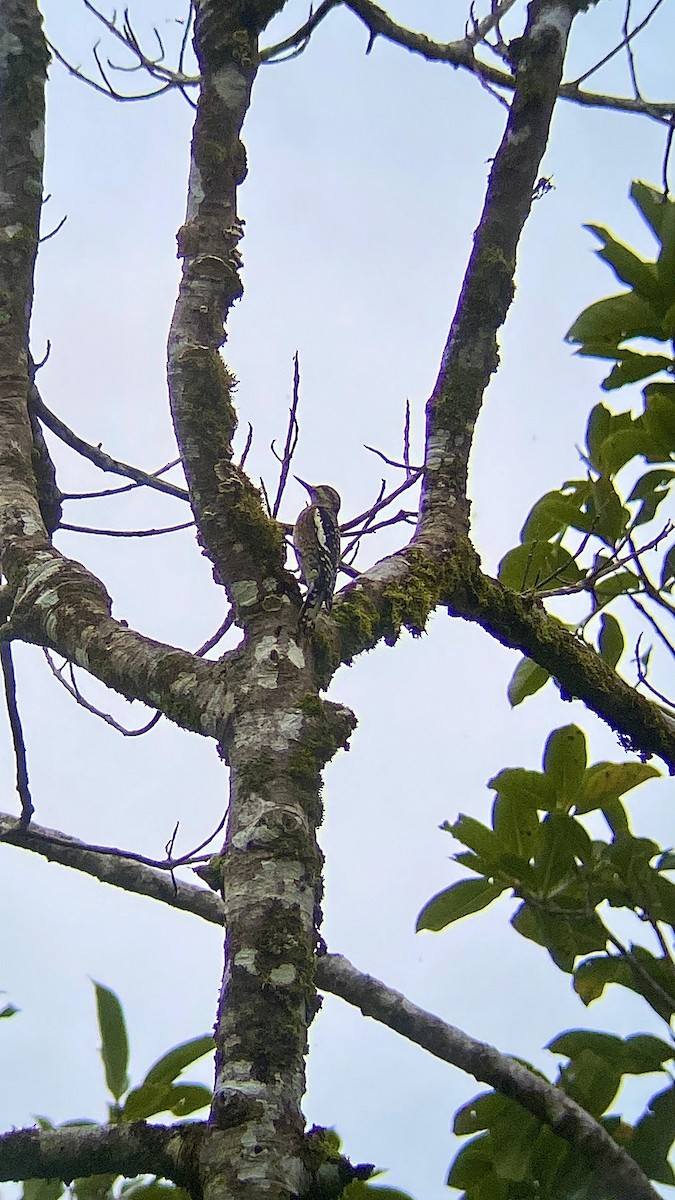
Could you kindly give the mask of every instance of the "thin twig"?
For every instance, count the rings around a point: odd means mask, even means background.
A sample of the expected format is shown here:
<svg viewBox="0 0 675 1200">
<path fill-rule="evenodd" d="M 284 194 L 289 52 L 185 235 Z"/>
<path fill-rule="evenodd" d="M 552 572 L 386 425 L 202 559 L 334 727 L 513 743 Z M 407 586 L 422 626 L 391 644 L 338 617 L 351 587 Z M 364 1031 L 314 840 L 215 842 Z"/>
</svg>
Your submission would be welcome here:
<svg viewBox="0 0 675 1200">
<path fill-rule="evenodd" d="M 137 729 L 129 729 L 118 722 L 108 713 L 99 709 L 85 698 L 78 687 L 72 664 L 65 660 L 61 667 L 57 667 L 50 652 L 47 648 L 43 648 L 43 653 L 53 675 L 61 685 L 76 701 L 83 708 L 103 721 L 125 737 L 137 737 L 142 736 L 151 730 L 158 722 L 163 714 L 158 712 L 143 726 Z M 70 684 L 63 676 L 63 672 L 68 666 L 70 677 Z"/>
<path fill-rule="evenodd" d="M 629 33 L 629 26 L 631 10 L 631 0 L 626 0 L 622 30 L 623 34 L 630 77 L 634 93 L 636 99 L 643 99 L 638 84 L 634 56 L 631 43 L 633 34 Z"/>
<path fill-rule="evenodd" d="M 421 478 L 424 468 L 413 468 L 410 476 L 397 488 L 383 498 L 370 508 L 352 519 L 342 526 L 343 533 L 349 532 L 366 520 L 370 522 L 375 515 L 394 501 L 400 495 L 414 485 Z"/>
<path fill-rule="evenodd" d="M 67 213 L 50 232 L 44 235 L 41 235 L 38 239 L 40 246 L 58 234 L 65 224 L 67 220 Z"/>
<path fill-rule="evenodd" d="M 290 36 L 271 46 L 262 49 L 260 55 L 261 61 L 273 65 L 277 62 L 286 61 L 298 55 L 296 53 L 286 54 L 288 51 L 301 53 L 309 43 L 312 33 L 318 25 L 331 10 L 341 4 L 343 0 L 324 0 L 314 13 L 310 7 L 309 17 L 306 22 Z M 284 54 L 284 58 L 278 58 Z"/>
<path fill-rule="evenodd" d="M 675 657 L 675 646 L 666 633 L 664 632 L 659 624 L 648 610 L 632 593 L 628 595 L 634 607 L 638 609 L 643 617 L 647 620 L 652 627 L 671 655 Z"/>
<path fill-rule="evenodd" d="M 0 663 L 3 675 L 5 696 L 16 763 L 16 786 L 21 804 L 21 816 L 18 824 L 25 829 L 29 824 L 34 811 L 29 784 L 25 741 L 17 702 L 15 674 L 11 646 L 8 641 L 0 643 Z"/>
<path fill-rule="evenodd" d="M 42 423 L 64 443 L 104 471 L 120 475 L 131 479 L 138 483 L 183 500 L 189 499 L 187 490 L 131 465 L 113 458 L 97 446 L 88 443 L 72 430 L 45 405 L 35 385 L 32 386 L 30 400 L 31 408 Z"/>
<path fill-rule="evenodd" d="M 246 442 L 239 463 L 239 468 L 243 469 L 250 450 L 252 445 L 253 437 L 253 426 L 250 421 L 248 424 L 248 432 Z"/>
<path fill-rule="evenodd" d="M 137 538 L 152 537 L 175 532 L 194 527 L 195 521 L 188 521 L 173 526 L 151 529 L 121 530 L 89 527 L 66 523 L 59 523 L 59 529 L 69 531 L 100 536 L 126 538 Z"/>
<path fill-rule="evenodd" d="M 624 36 L 620 42 L 609 52 L 584 73 L 572 82 L 569 87 L 577 87 L 600 69 L 623 49 L 626 44 L 626 36 L 630 42 L 649 22 L 657 10 L 663 2 L 663 0 L 657 0 L 654 4 L 643 20 L 627 35 L 624 29 Z"/>
<path fill-rule="evenodd" d="M 299 436 L 299 427 L 297 419 L 297 412 L 299 401 L 300 374 L 299 369 L 299 355 L 297 350 L 294 356 L 293 396 L 289 414 L 289 418 L 283 455 L 281 461 L 281 468 L 277 490 L 272 509 L 272 517 L 277 518 L 286 485 L 293 456 L 297 447 Z M 271 449 L 276 456 L 273 441 Z"/>
<path fill-rule="evenodd" d="M 499 3 L 493 4 L 491 13 L 477 22 L 473 20 L 473 28 L 471 34 L 467 31 L 465 35 L 465 41 L 470 45 L 474 45 L 485 40 L 487 33 L 494 28 L 498 27 L 500 21 L 506 14 L 517 0 L 500 0 Z"/>
<path fill-rule="evenodd" d="M 235 615 L 234 609 L 231 609 L 217 631 L 198 648 L 194 653 L 197 657 L 202 657 L 217 645 L 234 623 Z"/>
</svg>

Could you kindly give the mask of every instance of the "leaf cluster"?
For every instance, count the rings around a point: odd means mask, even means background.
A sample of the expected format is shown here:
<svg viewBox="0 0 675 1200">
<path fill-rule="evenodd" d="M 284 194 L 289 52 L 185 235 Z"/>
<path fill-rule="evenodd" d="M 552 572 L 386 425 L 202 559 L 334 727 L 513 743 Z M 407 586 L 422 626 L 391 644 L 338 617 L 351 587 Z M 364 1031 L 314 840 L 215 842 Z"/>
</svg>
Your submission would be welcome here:
<svg viewBox="0 0 675 1200">
<path fill-rule="evenodd" d="M 485 908 L 505 893 L 520 901 L 510 923 L 519 934 L 544 947 L 560 970 L 570 974 L 577 994 L 586 1005 L 599 998 L 611 982 L 637 992 L 666 1023 L 675 1015 L 675 965 L 665 942 L 675 928 L 675 885 L 668 876 L 675 867 L 675 855 L 662 852 L 654 841 L 632 835 L 624 795 L 660 772 L 648 764 L 633 762 L 588 764 L 586 736 L 575 724 L 553 730 L 546 743 L 541 771 L 505 767 L 487 784 L 494 792 L 490 825 L 464 814 L 443 826 L 464 848 L 454 859 L 476 877 L 458 880 L 429 900 L 418 917 L 417 928 L 438 931 Z M 531 1197 L 603 1199 L 603 1185 L 577 1151 L 514 1101 L 490 1091 L 460 1111 L 454 1125 L 456 1134 L 480 1134 L 459 1152 L 447 1183 L 463 1190 L 467 1200 L 527 1200 Z M 655 1097 L 636 1126 L 605 1116 L 625 1076 L 660 1071 L 675 1054 L 673 1044 L 644 1034 L 623 1040 L 608 1034 L 577 1030 L 558 1036 L 547 1048 L 568 1058 L 555 1083 L 618 1137 L 642 1168 L 658 1182 L 675 1182 L 666 1156 L 675 1135 L 675 1094 L 670 1087 Z M 638 931 L 649 930 L 658 950 L 639 944 L 624 946 L 610 925 L 613 910 L 633 915 Z M 607 829 L 607 837 L 590 836 L 588 818 Z"/>
<path fill-rule="evenodd" d="M 608 607 L 623 600 L 657 611 L 671 623 L 675 610 L 669 597 L 675 585 L 675 543 L 668 518 L 646 544 L 642 540 L 643 528 L 672 508 L 675 480 L 675 376 L 675 201 L 641 182 L 632 184 L 631 197 L 660 246 L 656 260 L 648 263 L 601 226 L 587 226 L 603 244 L 598 254 L 630 290 L 589 305 L 566 335 L 579 354 L 613 361 L 614 366 L 602 385 L 607 392 L 655 376 L 642 389 L 642 411 L 612 411 L 605 403 L 596 404 L 590 414 L 581 455 L 586 477 L 568 480 L 558 489 L 549 491 L 534 504 L 521 530 L 519 544 L 503 555 L 498 572 L 500 580 L 515 591 L 535 593 L 542 597 L 580 595 L 589 598 L 588 612 L 571 624 L 581 638 L 597 616 L 591 640 L 606 663 L 616 670 L 626 647 L 626 628 Z M 543 687 L 550 677 L 546 670 L 523 657 L 513 674 L 507 695 L 514 706 Z M 641 344 L 646 340 L 664 342 L 663 352 L 656 354 L 626 346 L 626 341 Z M 656 580 L 645 568 L 645 557 L 656 550 L 662 551 Z M 665 631 L 661 640 L 673 655 L 675 640 Z M 637 669 L 640 683 L 646 679 L 648 658 Z M 647 469 L 640 471 L 640 459 Z"/>
<path fill-rule="evenodd" d="M 183 1119 L 210 1105 L 212 1093 L 205 1085 L 180 1081 L 182 1071 L 215 1048 L 211 1035 L 197 1037 L 173 1047 L 153 1064 L 139 1085 L 132 1087 L 128 1076 L 129 1044 L 124 1013 L 117 994 L 99 983 L 93 982 L 101 1041 L 100 1052 L 110 1099 L 108 1105 L 108 1124 L 115 1125 L 147 1119 L 167 1112 Z M 152 1177 L 141 1177 L 120 1182 L 116 1174 L 78 1177 L 67 1187 L 59 1179 L 43 1180 L 37 1179 L 24 1181 L 21 1200 L 59 1200 L 65 1193 L 73 1200 L 131 1200 L 132 1195 L 141 1200 L 189 1200 L 188 1193 L 169 1182 Z M 62 1128 L 85 1125 L 95 1126 L 100 1123 L 89 1118 L 63 1122 Z M 39 1117 L 38 1123 L 42 1129 L 55 1128 L 47 1118 Z"/>
</svg>

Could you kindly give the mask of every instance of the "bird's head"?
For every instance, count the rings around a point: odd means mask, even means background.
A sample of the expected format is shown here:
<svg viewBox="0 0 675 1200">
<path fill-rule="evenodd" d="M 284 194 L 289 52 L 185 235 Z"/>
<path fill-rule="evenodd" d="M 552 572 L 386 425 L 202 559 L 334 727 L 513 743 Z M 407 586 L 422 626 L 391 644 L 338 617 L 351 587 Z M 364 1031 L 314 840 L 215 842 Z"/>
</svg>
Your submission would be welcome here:
<svg viewBox="0 0 675 1200">
<path fill-rule="evenodd" d="M 341 500 L 339 493 L 330 485 L 312 485 L 308 483 L 296 476 L 296 480 L 306 489 L 309 494 L 311 502 L 327 508 L 337 514 L 340 508 Z"/>
</svg>

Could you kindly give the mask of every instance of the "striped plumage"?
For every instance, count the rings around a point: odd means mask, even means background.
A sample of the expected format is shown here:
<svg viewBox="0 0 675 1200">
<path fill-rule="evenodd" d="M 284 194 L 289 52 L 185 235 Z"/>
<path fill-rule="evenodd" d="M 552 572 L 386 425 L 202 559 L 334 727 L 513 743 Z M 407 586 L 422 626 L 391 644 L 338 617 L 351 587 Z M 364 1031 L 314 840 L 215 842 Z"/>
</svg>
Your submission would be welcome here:
<svg viewBox="0 0 675 1200">
<path fill-rule="evenodd" d="M 322 606 L 330 613 L 340 557 L 340 532 L 337 518 L 341 502 L 339 495 L 335 489 L 328 485 L 313 486 L 296 477 L 309 493 L 311 503 L 300 512 L 294 528 L 293 540 L 303 582 L 307 587 L 307 593 L 300 614 L 300 623 L 308 628 L 312 626 Z"/>
</svg>

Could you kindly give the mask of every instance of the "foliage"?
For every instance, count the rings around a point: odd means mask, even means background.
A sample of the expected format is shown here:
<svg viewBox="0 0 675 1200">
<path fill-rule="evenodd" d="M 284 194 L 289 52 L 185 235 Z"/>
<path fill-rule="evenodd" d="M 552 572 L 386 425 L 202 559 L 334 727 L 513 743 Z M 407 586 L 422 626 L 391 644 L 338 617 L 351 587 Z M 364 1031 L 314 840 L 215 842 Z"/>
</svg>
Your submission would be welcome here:
<svg viewBox="0 0 675 1200">
<path fill-rule="evenodd" d="M 624 796 L 660 772 L 644 762 L 587 762 L 586 735 L 574 724 L 554 730 L 546 741 L 541 772 L 513 766 L 502 770 L 487 784 L 495 793 L 489 825 L 463 813 L 443 826 L 465 849 L 453 856 L 457 864 L 474 872 L 433 896 L 418 916 L 417 928 L 438 931 L 485 908 L 506 893 L 519 902 L 510 922 L 519 934 L 545 948 L 558 968 L 571 976 L 574 990 L 587 1007 L 612 983 L 637 993 L 665 1024 L 668 1040 L 639 1033 L 624 1039 L 605 1033 L 579 1029 L 557 1035 L 546 1049 L 566 1059 L 553 1082 L 596 1118 L 654 1182 L 675 1185 L 668 1155 L 675 1140 L 675 1090 L 668 1067 L 675 1057 L 669 1026 L 675 1014 L 675 964 L 669 947 L 675 930 L 675 856 L 652 840 L 633 835 Z M 614 413 L 601 402 L 590 413 L 582 457 L 588 473 L 537 500 L 523 525 L 520 544 L 503 557 L 498 576 L 508 587 L 544 598 L 574 595 L 590 601 L 587 612 L 571 626 L 580 638 L 591 640 L 603 661 L 616 670 L 626 654 L 627 632 L 616 611 L 627 600 L 647 618 L 672 656 L 674 646 L 651 614 L 658 609 L 672 619 L 675 551 L 670 522 L 662 525 L 646 544 L 638 545 L 641 527 L 649 525 L 672 494 L 675 477 L 675 384 L 661 377 L 675 374 L 673 353 L 646 354 L 625 346 L 625 341 L 657 340 L 672 345 L 675 332 L 675 202 L 642 183 L 634 183 L 630 194 L 660 245 L 656 261 L 647 263 L 600 226 L 588 226 L 603 244 L 598 252 L 630 290 L 589 306 L 566 335 L 581 354 L 612 360 L 615 364 L 602 385 L 607 392 L 657 374 L 643 389 L 643 411 Z M 605 1200 L 608 1188 L 584 1156 L 510 1098 L 492 1091 L 480 1094 L 455 1115 L 454 1133 L 471 1137 L 455 1157 L 446 1182 L 472 1200 Z M 610 1111 L 625 1078 L 647 1074 L 665 1075 L 638 1121 L 632 1125 Z M 511 678 L 507 695 L 513 707 L 541 689 L 551 677 L 545 669 L 523 657 Z M 641 652 L 639 639 L 635 656 L 639 683 L 656 692 L 647 677 L 651 649 Z M 663 552 L 658 582 L 653 582 L 642 561 L 646 552 L 658 548 Z M 621 914 L 621 930 L 633 919 L 635 942 L 618 937 L 613 915 Z M 656 693 L 671 713 L 671 698 Z M 637 459 L 648 465 L 642 474 Z"/>
<path fill-rule="evenodd" d="M 675 358 L 672 353 L 646 354 L 625 346 L 628 341 L 658 340 L 671 347 L 675 330 L 675 289 L 673 271 L 675 256 L 675 201 L 641 182 L 633 183 L 630 194 L 661 248 L 654 262 L 645 262 L 601 226 L 587 226 L 603 243 L 598 253 L 630 290 L 588 306 L 566 334 L 580 354 L 614 361 L 615 365 L 601 386 L 611 391 L 654 375 L 658 376 L 642 389 L 642 412 L 612 411 L 602 402 L 591 409 L 582 455 L 587 477 L 565 481 L 560 489 L 548 492 L 534 504 L 521 530 L 520 543 L 501 559 L 498 578 L 513 589 L 543 597 L 576 596 L 588 601 L 586 612 L 571 625 L 580 637 L 595 645 L 602 659 L 615 669 L 622 660 L 627 644 L 626 628 L 615 614 L 629 604 L 636 610 L 659 608 L 672 618 L 671 596 L 675 582 L 675 542 L 671 522 L 659 520 L 644 540 L 644 528 L 655 522 L 672 496 L 675 483 L 675 383 L 664 377 L 675 375 Z M 507 691 L 513 707 L 542 688 L 551 677 L 545 669 L 525 658 L 517 666 Z M 648 677 L 650 651 L 640 649 L 636 655 L 638 684 L 653 692 Z M 658 549 L 661 559 L 656 581 L 644 561 Z M 658 637 L 662 637 L 653 616 L 648 618 Z M 637 460 L 643 460 L 648 469 L 640 473 Z"/>
<path fill-rule="evenodd" d="M 213 1050 L 214 1043 L 211 1035 L 202 1035 L 173 1047 L 154 1063 L 137 1086 L 132 1087 L 128 1078 L 129 1045 L 124 1013 L 118 996 L 100 983 L 93 982 L 101 1042 L 100 1053 L 109 1094 L 107 1123 L 113 1125 L 142 1120 L 168 1113 L 183 1120 L 210 1105 L 212 1094 L 210 1089 L 201 1084 L 186 1082 L 179 1079 L 185 1069 Z M 189 1200 L 187 1193 L 173 1184 L 153 1177 L 140 1177 L 120 1182 L 116 1175 L 98 1175 L 75 1179 L 66 1187 L 61 1180 L 28 1180 L 23 1185 L 22 1200 L 56 1200 L 65 1193 L 78 1200 L 127 1200 L 142 1193 L 143 1200 Z M 92 1118 L 65 1121 L 59 1128 L 87 1125 L 98 1126 L 99 1122 Z M 39 1117 L 38 1122 L 43 1129 L 57 1128 L 46 1117 Z"/>
</svg>

